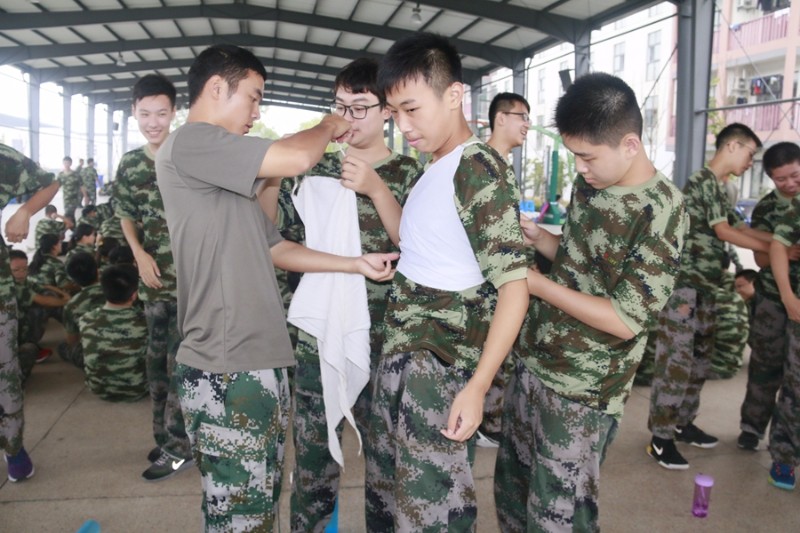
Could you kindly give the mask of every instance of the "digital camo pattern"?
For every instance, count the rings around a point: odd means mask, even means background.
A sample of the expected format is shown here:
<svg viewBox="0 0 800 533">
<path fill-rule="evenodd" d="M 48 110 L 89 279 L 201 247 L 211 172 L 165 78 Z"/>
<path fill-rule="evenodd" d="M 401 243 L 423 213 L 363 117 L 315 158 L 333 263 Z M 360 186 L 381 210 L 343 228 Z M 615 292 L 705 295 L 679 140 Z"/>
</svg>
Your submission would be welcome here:
<svg viewBox="0 0 800 533">
<path fill-rule="evenodd" d="M 19 363 L 17 355 L 18 342 L 17 338 L 18 330 L 15 286 L 11 272 L 8 250 L 0 235 L 0 446 L 7 454 L 16 455 L 22 446 L 22 437 L 24 422 Z M 0 143 L 0 209 L 5 208 L 13 198 L 33 193 L 51 184 L 54 180 L 54 175 L 41 169 L 36 163 L 19 152 Z"/>
<path fill-rule="evenodd" d="M 82 203 L 83 198 L 80 189 L 82 184 L 81 177 L 79 173 L 71 170 L 70 172 L 61 171 L 58 175 L 58 179 L 61 184 L 62 195 L 64 207 L 64 214 L 74 220 L 75 215 L 75 211 Z"/>
<path fill-rule="evenodd" d="M 461 443 L 447 439 L 439 431 L 446 427 L 450 407 L 455 397 L 464 387 L 471 376 L 470 372 L 445 363 L 429 350 L 382 355 L 377 368 L 376 391 L 370 414 L 368 439 L 372 453 L 366 454 L 366 516 L 367 530 L 374 533 L 399 531 L 408 532 L 466 532 L 475 530 L 477 506 L 472 469 L 475 451 L 475 437 Z"/>
<path fill-rule="evenodd" d="M 134 401 L 139 400 L 147 394 L 147 384 L 145 361 L 147 330 L 144 315 L 139 307 L 131 307 L 118 309 L 105 306 L 85 313 L 79 321 L 84 358 L 85 381 L 90 390 L 104 400 L 115 402 Z"/>
<path fill-rule="evenodd" d="M 540 299 L 532 299 L 529 312 L 521 331 L 517 351 L 529 369 L 549 388 L 568 399 L 620 418 L 645 346 L 648 330 L 671 294 L 680 263 L 680 257 L 688 222 L 680 192 L 660 173 L 645 185 L 634 188 L 593 189 L 580 175 L 575 184 L 570 208 L 549 278 L 558 284 L 583 293 L 610 299 L 617 314 L 636 335 L 628 341 L 592 328 Z"/>
<path fill-rule="evenodd" d="M 144 303 L 144 312 L 147 330 L 146 370 L 149 394 L 151 399 L 153 418 L 153 434 L 156 445 L 174 457 L 191 458 L 191 452 L 177 390 L 177 382 L 174 375 L 177 351 L 181 340 L 177 320 L 177 301 L 152 301 Z"/>
<path fill-rule="evenodd" d="M 295 466 L 292 490 L 291 513 L 292 532 L 323 531 L 333 511 L 339 483 L 339 465 L 333 460 L 328 449 L 328 434 L 323 402 L 319 355 L 316 339 L 299 330 L 295 353 L 298 363 L 295 369 L 293 436 L 295 444 Z M 402 206 L 421 172 L 423 167 L 414 159 L 394 153 L 373 167 Z M 386 252 L 396 250 L 370 198 L 358 194 L 357 204 L 362 252 Z M 370 321 L 371 371 L 373 375 L 382 346 L 384 319 L 390 282 L 377 283 L 366 279 Z M 303 237 L 304 229 L 289 197 L 294 182 L 302 183 L 302 176 L 292 180 L 283 180 L 282 185 L 282 219 L 296 222 L 293 226 L 281 225 L 283 236 L 292 240 Z M 341 176 L 341 160 L 339 154 L 328 153 L 307 175 L 337 177 Z M 366 435 L 366 421 L 374 380 L 371 379 L 357 400 L 354 410 L 362 435 Z"/>
<path fill-rule="evenodd" d="M 97 195 L 97 185 L 98 171 L 93 167 L 86 166 L 81 172 L 81 183 L 84 188 L 85 189 L 90 200 L 90 205 L 96 205 Z"/>
<path fill-rule="evenodd" d="M 70 282 L 65 269 L 65 264 L 58 258 L 47 254 L 39 272 L 29 274 L 29 280 L 42 285 L 49 285 L 62 288 L 69 284 Z"/>
<path fill-rule="evenodd" d="M 769 450 L 773 461 L 794 466 L 800 464 L 800 410 L 798 406 L 800 402 L 800 323 L 790 321 L 787 331 L 788 338 L 787 355 L 784 371 L 783 381 L 781 385 L 770 429 Z M 795 219 L 796 224 L 800 219 Z"/>
<path fill-rule="evenodd" d="M 96 259 L 96 251 L 94 245 L 88 244 L 77 244 L 74 248 L 70 249 L 67 253 L 62 268 L 65 268 L 66 263 L 75 255 L 79 253 L 86 253 Z"/>
<path fill-rule="evenodd" d="M 751 218 L 751 228 L 773 233 L 776 225 L 792 208 L 791 200 L 781 195 L 774 189 L 760 200 L 754 209 Z M 780 297 L 770 265 L 759 270 L 759 275 L 755 286 L 761 295 L 776 302 L 781 302 Z M 789 265 L 790 269 L 790 277 L 796 292 L 800 284 L 800 261 L 791 261 Z"/>
<path fill-rule="evenodd" d="M 751 348 L 745 397 L 740 410 L 740 429 L 763 438 L 768 424 L 771 420 L 776 402 L 776 395 L 783 381 L 784 367 L 787 356 L 789 321 L 783 304 L 757 295 L 749 340 Z"/>
<path fill-rule="evenodd" d="M 714 348 L 714 339 L 716 307 L 714 295 L 686 287 L 675 289 L 667 304 L 659 315 L 659 324 L 653 382 L 651 392 L 648 426 L 654 436 L 665 439 L 673 439 L 675 426 L 685 426 L 693 421 L 699 409 L 701 390 L 710 372 L 711 358 Z"/>
<path fill-rule="evenodd" d="M 725 243 L 716 236 L 712 224 L 736 220 L 731 207 L 724 187 L 711 170 L 705 168 L 691 175 L 683 190 L 686 204 L 686 210 L 690 218 L 690 225 L 681 259 L 681 267 L 675 287 L 691 287 L 710 291 L 719 286 L 722 277 L 723 263 L 726 257 Z"/>
<path fill-rule="evenodd" d="M 37 249 L 39 248 L 42 235 L 49 234 L 59 236 L 63 240 L 66 229 L 64 222 L 46 217 L 39 220 L 35 229 L 35 245 Z"/>
<path fill-rule="evenodd" d="M 600 468 L 608 448 L 615 437 L 618 425 L 615 418 L 597 410 L 566 399 L 555 393 L 536 378 L 522 362 L 518 362 L 510 380 L 504 401 L 503 425 L 507 430 L 500 444 L 495 465 L 494 487 L 497 515 L 501 531 L 508 533 L 571 531 L 589 532 L 599 530 L 598 503 Z"/>
<path fill-rule="evenodd" d="M 519 207 L 520 195 L 513 172 L 494 150 L 481 142 L 465 146 L 460 163 L 454 175 L 456 208 L 483 275 L 487 281 L 481 285 L 461 292 L 443 291 L 418 285 L 399 273 L 395 275 L 389 294 L 389 307 L 386 314 L 386 337 L 382 352 L 388 354 L 426 349 L 432 351 L 444 360 L 461 368 L 474 370 L 480 357 L 495 307 L 498 287 L 509 281 L 524 279 L 528 270 L 519 222 Z"/>
<path fill-rule="evenodd" d="M 206 533 L 253 532 L 272 532 L 279 503 L 285 442 L 290 405 L 290 396 L 286 369 L 278 369 L 220 374 L 205 372 L 179 363 L 176 367 L 178 390 L 195 461 L 201 473 L 203 490 L 203 508 Z"/>
<path fill-rule="evenodd" d="M 153 257 L 161 273 L 160 280 L 163 286 L 161 289 L 152 289 L 141 283 L 139 289 L 139 296 L 142 301 L 175 300 L 177 296 L 176 274 L 162 198 L 156 182 L 155 161 L 143 147 L 124 154 L 119 164 L 116 175 L 115 198 L 115 208 L 118 218 L 126 218 L 142 225 L 144 237 L 141 244 L 146 252 Z"/>
</svg>

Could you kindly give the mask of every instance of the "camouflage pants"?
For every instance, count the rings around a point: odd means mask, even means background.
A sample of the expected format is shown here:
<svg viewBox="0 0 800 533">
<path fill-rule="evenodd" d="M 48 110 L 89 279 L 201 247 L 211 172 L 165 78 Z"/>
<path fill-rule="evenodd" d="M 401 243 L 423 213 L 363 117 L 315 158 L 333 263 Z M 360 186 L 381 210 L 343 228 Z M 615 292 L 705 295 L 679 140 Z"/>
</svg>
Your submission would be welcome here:
<svg viewBox="0 0 800 533">
<path fill-rule="evenodd" d="M 331 456 L 328 447 L 328 433 L 320 370 L 320 364 L 316 339 L 299 329 L 296 352 L 297 364 L 294 370 L 293 393 L 293 439 L 295 447 L 295 457 L 291 501 L 291 530 L 296 533 L 309 532 L 323 532 L 333 513 L 339 486 L 340 467 Z M 366 428 L 373 380 L 372 378 L 357 400 L 353 411 L 365 450 L 368 445 Z M 338 428 L 338 436 L 341 442 L 342 421 Z"/>
<path fill-rule="evenodd" d="M 474 531 L 477 514 L 477 505 L 472 471 L 475 449 L 475 438 L 461 444 L 445 438 L 439 431 L 446 427 L 450 408 L 457 393 L 461 391 L 469 379 L 469 373 L 443 362 L 428 349 L 381 356 L 377 369 L 377 382 L 370 415 L 368 440 L 370 444 L 366 451 L 366 512 L 367 530 L 373 532 L 461 532 Z"/>
<path fill-rule="evenodd" d="M 699 408 L 701 390 L 709 373 L 712 353 L 714 348 L 715 306 L 713 296 L 685 286 L 674 290 L 663 310 L 659 314 L 659 326 L 656 349 L 656 357 L 652 387 L 648 427 L 654 436 L 673 440 L 675 427 L 686 425 L 694 420 Z"/>
<path fill-rule="evenodd" d="M 83 371 L 84 367 L 84 360 L 82 346 L 80 342 L 73 345 L 66 343 L 59 344 L 57 348 L 59 355 L 63 360 L 72 364 Z"/>
<path fill-rule="evenodd" d="M 178 390 L 195 461 L 200 470 L 203 488 L 203 509 L 205 520 L 205 531 L 210 533 L 251 532 L 272 533 L 280 495 L 284 450 L 290 404 L 290 395 L 285 368 L 223 374 L 207 372 L 178 363 L 175 369 L 178 383 Z"/>
<path fill-rule="evenodd" d="M 603 412 L 563 398 L 547 387 L 524 366 L 523 362 L 517 362 L 515 372 L 511 377 L 505 397 L 503 420 L 504 437 L 501 441 L 495 466 L 495 500 L 500 529 L 505 533 L 515 532 L 598 531 L 598 499 L 600 466 L 617 430 L 617 420 Z"/>
<path fill-rule="evenodd" d="M 0 302 L 0 447 L 7 455 L 16 455 L 22 447 L 23 441 L 24 416 L 23 411 L 23 394 L 21 384 L 19 362 L 17 352 L 17 331 L 16 304 L 13 298 L 11 302 Z"/>
<path fill-rule="evenodd" d="M 787 343 L 789 323 L 784 305 L 766 298 L 759 297 L 755 304 L 749 342 L 751 346 L 751 355 L 748 370 L 746 393 L 740 412 L 741 419 L 740 426 L 741 430 L 755 434 L 763 438 L 776 404 L 776 395 L 782 383 L 787 355 Z"/>
<path fill-rule="evenodd" d="M 503 400 L 507 384 L 514 369 L 512 357 L 508 356 L 498 370 L 486 395 L 484 402 L 483 418 L 480 429 L 491 436 L 501 434 L 502 426 Z"/>
<path fill-rule="evenodd" d="M 790 321 L 787 326 L 788 337 L 787 348 L 787 355 L 784 368 L 784 375 L 777 401 L 770 430 L 769 450 L 773 461 L 793 465 L 800 464 L 800 323 Z"/>
<path fill-rule="evenodd" d="M 156 444 L 164 451 L 177 458 L 191 458 L 190 446 L 186 433 L 181 407 L 177 393 L 177 384 L 174 378 L 175 358 L 180 342 L 177 323 L 177 301 L 155 301 L 145 303 L 145 315 L 148 329 L 147 364 L 147 377 L 153 412 L 153 433 Z"/>
<path fill-rule="evenodd" d="M 30 343 L 25 343 L 18 346 L 18 357 L 20 370 L 21 382 L 23 386 L 31 374 L 39 353 L 39 348 L 37 345 Z"/>
</svg>

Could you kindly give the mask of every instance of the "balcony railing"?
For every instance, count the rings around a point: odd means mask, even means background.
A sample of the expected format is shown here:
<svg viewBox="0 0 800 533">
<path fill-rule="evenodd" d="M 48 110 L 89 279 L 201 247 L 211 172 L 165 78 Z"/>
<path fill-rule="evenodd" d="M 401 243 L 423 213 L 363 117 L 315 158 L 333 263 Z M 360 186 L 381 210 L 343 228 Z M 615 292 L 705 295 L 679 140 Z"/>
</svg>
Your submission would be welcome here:
<svg viewBox="0 0 800 533">
<path fill-rule="evenodd" d="M 789 19 L 788 10 L 779 14 L 770 14 L 755 20 L 740 24 L 732 25 L 728 40 L 728 50 L 737 50 L 779 39 L 786 37 L 788 28 Z"/>
<path fill-rule="evenodd" d="M 781 104 L 763 105 L 762 106 L 722 111 L 724 115 L 724 123 L 729 124 L 735 122 L 741 123 L 747 125 L 755 131 L 772 131 L 778 129 L 782 116 Z"/>
</svg>

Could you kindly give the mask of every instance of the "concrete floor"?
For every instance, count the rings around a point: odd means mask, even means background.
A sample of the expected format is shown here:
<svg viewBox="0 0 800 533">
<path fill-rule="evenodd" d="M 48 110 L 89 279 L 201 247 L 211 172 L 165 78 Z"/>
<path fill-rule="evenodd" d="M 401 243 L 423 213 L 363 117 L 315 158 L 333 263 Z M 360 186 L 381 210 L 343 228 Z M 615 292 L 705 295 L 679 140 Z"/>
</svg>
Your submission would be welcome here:
<svg viewBox="0 0 800 533">
<path fill-rule="evenodd" d="M 133 404 L 111 404 L 97 399 L 84 386 L 81 372 L 54 357 L 37 366 L 26 388 L 25 409 L 26 419 L 25 444 L 36 466 L 36 476 L 22 483 L 7 482 L 5 466 L 0 466 L 0 532 L 74 532 L 90 517 L 100 523 L 103 532 L 201 531 L 199 474 L 194 468 L 160 483 L 145 483 L 139 476 L 148 465 L 146 455 L 153 445 L 150 429 L 150 411 L 147 399 Z M 601 525 L 606 532 L 750 532 L 755 531 L 800 532 L 800 490 L 788 493 L 766 483 L 770 459 L 763 442 L 759 451 L 748 453 L 737 449 L 738 411 L 744 392 L 746 374 L 744 370 L 731 380 L 709 382 L 704 388 L 699 426 L 720 438 L 720 444 L 711 451 L 679 445 L 690 463 L 689 471 L 677 472 L 663 469 L 644 453 L 649 437 L 646 427 L 649 388 L 636 387 L 628 403 L 619 433 L 602 468 Z M 345 442 L 347 468 L 340 497 L 340 531 L 364 532 L 363 493 L 363 461 L 355 455 L 352 433 Z M 495 450 L 479 449 L 475 469 L 479 498 L 478 533 L 499 531 L 495 520 L 492 483 Z M 693 518 L 690 512 L 694 474 L 701 472 L 714 476 L 715 481 L 708 519 Z M 288 487 L 281 498 L 281 531 L 288 531 Z M 64 333 L 58 325 L 49 329 L 44 344 L 53 346 Z M 293 450 L 288 446 L 287 467 L 293 462 Z"/>
</svg>

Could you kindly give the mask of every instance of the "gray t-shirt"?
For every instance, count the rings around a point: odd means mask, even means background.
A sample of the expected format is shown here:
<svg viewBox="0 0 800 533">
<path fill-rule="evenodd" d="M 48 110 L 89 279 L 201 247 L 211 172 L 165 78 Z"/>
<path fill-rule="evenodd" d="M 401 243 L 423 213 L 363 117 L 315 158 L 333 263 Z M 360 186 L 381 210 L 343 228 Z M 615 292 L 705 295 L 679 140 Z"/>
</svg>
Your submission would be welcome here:
<svg viewBox="0 0 800 533">
<path fill-rule="evenodd" d="M 163 199 L 176 267 L 179 328 L 183 337 L 177 356 L 178 362 L 209 372 L 222 373 L 259 370 L 294 365 L 294 359 L 269 249 L 282 240 L 279 233 L 262 211 L 255 197 L 259 181 L 257 176 L 262 160 L 272 141 L 232 134 L 220 127 L 204 123 L 188 123 L 170 134 L 158 151 L 156 162 L 157 180 Z"/>
</svg>

